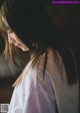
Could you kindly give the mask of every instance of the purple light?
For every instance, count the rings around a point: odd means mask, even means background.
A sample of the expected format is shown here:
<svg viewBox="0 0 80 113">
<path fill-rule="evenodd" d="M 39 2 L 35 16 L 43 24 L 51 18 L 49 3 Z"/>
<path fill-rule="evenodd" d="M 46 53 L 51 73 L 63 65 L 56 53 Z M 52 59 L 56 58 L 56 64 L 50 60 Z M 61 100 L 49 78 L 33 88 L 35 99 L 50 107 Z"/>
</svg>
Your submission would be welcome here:
<svg viewBox="0 0 80 113">
<path fill-rule="evenodd" d="M 52 4 L 80 4 L 80 2 L 78 1 L 52 1 Z"/>
</svg>

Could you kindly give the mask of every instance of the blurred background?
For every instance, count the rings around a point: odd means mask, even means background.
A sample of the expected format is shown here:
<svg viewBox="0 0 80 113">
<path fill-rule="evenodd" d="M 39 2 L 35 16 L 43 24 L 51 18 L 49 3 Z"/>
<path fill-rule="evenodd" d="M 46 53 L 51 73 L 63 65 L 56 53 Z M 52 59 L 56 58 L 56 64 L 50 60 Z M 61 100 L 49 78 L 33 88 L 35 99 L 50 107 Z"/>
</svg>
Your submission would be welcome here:
<svg viewBox="0 0 80 113">
<path fill-rule="evenodd" d="M 62 37 L 66 40 L 73 50 L 75 55 L 75 57 L 77 60 L 78 70 L 80 66 L 79 62 L 80 62 L 79 54 L 80 56 L 80 38 L 79 40 L 80 36 L 80 5 L 56 5 L 52 4 L 50 0 L 43 0 L 43 3 L 51 19 L 53 24 L 54 24 L 58 31 L 60 37 Z M 0 103 L 9 103 L 10 101 L 11 96 L 13 91 L 12 85 L 18 76 L 21 72 L 22 70 L 18 67 L 11 61 L 10 60 L 7 62 L 4 57 L 4 55 L 2 55 L 2 53 L 4 49 L 4 41 L 2 36 L 0 32 Z M 18 56 L 15 55 L 15 57 L 16 61 L 20 64 L 22 68 L 27 64 L 21 60 Z M 25 53 L 21 51 L 24 56 L 27 57 Z M 8 66 L 7 64 L 8 62 Z M 80 75 L 80 72 L 79 73 Z"/>
</svg>

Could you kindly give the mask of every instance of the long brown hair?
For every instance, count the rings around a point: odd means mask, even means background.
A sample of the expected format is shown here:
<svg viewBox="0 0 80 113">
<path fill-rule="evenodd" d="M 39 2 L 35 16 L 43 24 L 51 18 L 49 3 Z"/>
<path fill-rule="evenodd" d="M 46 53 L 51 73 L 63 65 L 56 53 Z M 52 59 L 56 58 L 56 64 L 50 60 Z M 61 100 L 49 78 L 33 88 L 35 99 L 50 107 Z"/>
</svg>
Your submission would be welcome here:
<svg viewBox="0 0 80 113">
<path fill-rule="evenodd" d="M 29 55 L 27 55 L 26 59 L 23 55 L 23 53 L 22 55 L 20 50 L 21 49 L 19 49 L 13 45 L 9 44 L 8 40 L 8 36 L 6 30 L 6 28 L 2 20 L 2 16 L 3 17 L 5 18 L 4 9 L 5 8 L 1 7 L 0 14 L 0 31 L 4 40 L 4 44 L 5 42 L 4 46 L 5 45 L 3 53 L 2 53 L 5 57 L 6 61 L 8 61 L 9 57 L 11 60 L 12 61 L 13 61 L 17 67 L 18 65 L 19 69 L 20 67 L 22 71 L 23 69 L 23 67 L 18 64 L 20 63 L 17 63 L 15 59 L 15 55 L 17 55 L 23 62 L 27 62 L 29 58 Z M 10 70 L 10 69 L 8 70 L 12 73 Z M 7 64 L 8 64 L 9 63 L 7 63 Z M 9 66 L 8 67 L 9 69 Z"/>
<path fill-rule="evenodd" d="M 67 46 L 64 42 L 63 40 L 62 42 L 58 40 L 60 40 L 61 39 L 57 40 L 56 41 L 58 42 L 52 42 L 52 40 L 49 40 L 51 45 L 46 45 L 42 40 L 40 41 L 34 40 L 30 40 L 31 44 L 32 49 L 31 47 L 28 53 L 28 57 L 29 56 L 27 60 L 26 58 L 26 63 L 27 63 L 32 59 L 33 59 L 32 66 L 34 66 L 38 60 L 40 56 L 42 56 L 45 52 L 45 58 L 44 67 L 43 76 L 45 75 L 45 71 L 47 62 L 47 50 L 49 47 L 54 48 L 54 57 L 58 67 L 59 67 L 59 64 L 57 55 L 56 50 L 59 51 L 59 52 L 62 57 L 65 67 L 67 74 L 67 76 L 69 84 L 71 84 L 71 85 L 77 82 L 77 70 L 74 56 L 73 52 L 70 47 Z M 20 54 L 19 51 L 17 48 L 12 45 L 11 46 L 8 42 L 7 35 L 3 32 L 4 30 L 0 28 L 2 33 L 4 37 L 5 43 L 5 48 L 4 53 L 6 58 L 8 58 L 10 56 L 11 59 L 14 60 L 14 53 L 16 53 Z M 0 25 L 2 24 L 2 20 L 1 19 L 3 15 L 5 18 L 4 10 L 3 6 L 0 13 Z M 22 77 L 22 73 L 16 83 L 15 82 L 15 86 L 17 82 L 18 83 L 21 79 Z M 50 37 L 52 35 L 51 33 Z M 22 55 L 18 55 L 20 56 Z"/>
</svg>

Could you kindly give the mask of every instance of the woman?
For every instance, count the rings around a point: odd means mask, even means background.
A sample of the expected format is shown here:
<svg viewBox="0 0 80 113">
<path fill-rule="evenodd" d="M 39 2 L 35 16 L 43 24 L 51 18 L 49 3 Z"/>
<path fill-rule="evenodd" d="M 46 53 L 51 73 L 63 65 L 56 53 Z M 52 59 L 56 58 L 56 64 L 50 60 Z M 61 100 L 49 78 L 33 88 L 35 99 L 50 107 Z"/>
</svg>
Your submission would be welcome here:
<svg viewBox="0 0 80 113">
<path fill-rule="evenodd" d="M 72 52 L 71 48 L 69 48 L 63 39 L 59 38 L 57 34 L 58 34 L 49 17 L 40 0 L 23 0 L 25 1 L 19 0 L 6 0 L 3 4 L 1 10 L 0 23 L 1 27 L 0 28 L 2 33 L 3 33 L 6 43 L 7 50 L 5 47 L 5 53 L 7 59 L 9 55 L 12 59 L 14 54 L 13 52 L 15 51 L 11 51 L 11 45 L 14 50 L 13 45 L 14 45 L 19 48 L 26 52 L 29 56 L 28 61 L 26 58 L 26 66 L 25 68 L 19 77 L 14 84 L 14 91 L 12 96 L 8 113 L 78 113 L 79 104 L 78 101 L 79 97 L 78 90 L 79 92 L 78 83 L 77 68 L 76 63 L 73 52 Z"/>
</svg>

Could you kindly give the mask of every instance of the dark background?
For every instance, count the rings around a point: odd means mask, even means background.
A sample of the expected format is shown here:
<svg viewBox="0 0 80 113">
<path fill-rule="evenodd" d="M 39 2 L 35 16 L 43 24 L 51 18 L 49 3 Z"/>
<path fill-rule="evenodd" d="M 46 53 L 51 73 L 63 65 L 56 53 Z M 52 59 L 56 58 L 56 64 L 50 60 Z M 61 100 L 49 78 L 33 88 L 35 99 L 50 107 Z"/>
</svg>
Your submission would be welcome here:
<svg viewBox="0 0 80 113">
<path fill-rule="evenodd" d="M 73 50 L 75 55 L 76 61 L 77 59 L 78 71 L 80 68 L 80 57 L 79 59 L 80 53 L 80 5 L 52 5 L 50 1 L 48 0 L 44 0 L 44 2 L 43 2 L 47 11 L 48 11 L 49 15 L 52 20 L 53 23 L 57 29 L 59 33 L 60 37 L 62 37 L 66 40 Z M 3 55 L 2 54 L 4 43 L 4 41 L 1 35 L 0 36 L 0 103 L 9 103 L 10 101 L 11 96 L 12 94 L 13 88 L 11 86 L 14 82 L 17 76 L 21 71 L 20 69 L 15 66 L 13 62 L 9 62 L 9 64 L 11 68 L 10 68 L 13 73 L 13 76 L 12 74 L 9 70 L 7 66 L 6 61 Z M 18 60 L 23 67 L 25 66 L 25 62 L 24 64 L 20 59 Z M 79 74 L 80 76 L 80 71 Z"/>
</svg>

